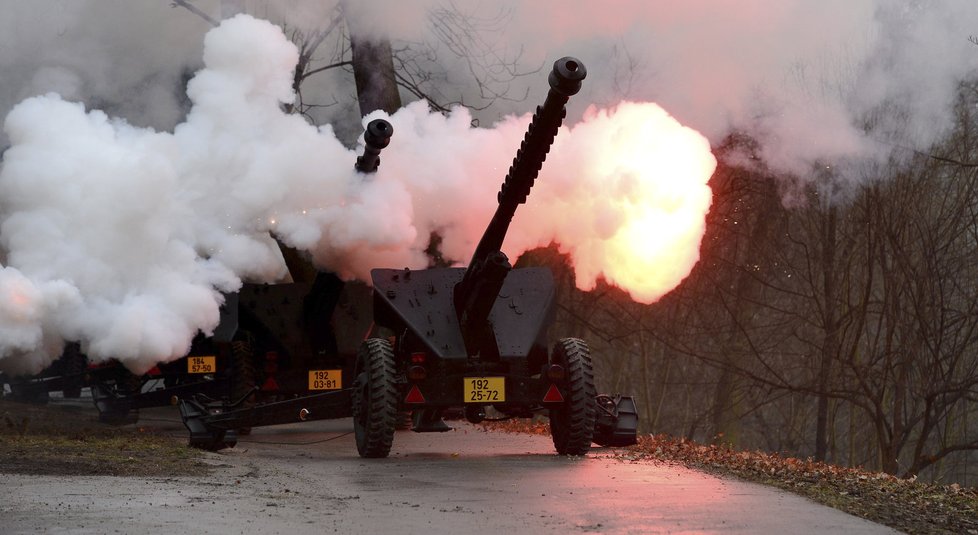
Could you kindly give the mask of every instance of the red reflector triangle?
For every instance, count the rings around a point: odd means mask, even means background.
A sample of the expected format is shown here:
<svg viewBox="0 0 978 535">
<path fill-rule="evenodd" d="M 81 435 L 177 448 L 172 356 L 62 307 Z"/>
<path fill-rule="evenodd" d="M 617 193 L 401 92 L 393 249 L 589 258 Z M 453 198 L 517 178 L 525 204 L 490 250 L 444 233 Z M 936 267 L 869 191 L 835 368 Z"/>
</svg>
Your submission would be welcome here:
<svg viewBox="0 0 978 535">
<path fill-rule="evenodd" d="M 153 366 L 150 370 L 146 372 L 146 374 L 152 376 L 156 376 L 161 375 L 161 371 L 159 370 L 158 366 Z"/>
<path fill-rule="evenodd" d="M 274 391 L 279 390 L 279 386 L 273 377 L 269 377 L 262 385 L 261 390 L 266 391 Z"/>
<path fill-rule="evenodd" d="M 425 403 L 425 399 L 417 385 L 413 385 L 406 397 L 405 400 L 406 403 Z"/>
<path fill-rule="evenodd" d="M 552 384 L 543 399 L 543 402 L 563 402 L 564 399 L 555 384 Z"/>
</svg>

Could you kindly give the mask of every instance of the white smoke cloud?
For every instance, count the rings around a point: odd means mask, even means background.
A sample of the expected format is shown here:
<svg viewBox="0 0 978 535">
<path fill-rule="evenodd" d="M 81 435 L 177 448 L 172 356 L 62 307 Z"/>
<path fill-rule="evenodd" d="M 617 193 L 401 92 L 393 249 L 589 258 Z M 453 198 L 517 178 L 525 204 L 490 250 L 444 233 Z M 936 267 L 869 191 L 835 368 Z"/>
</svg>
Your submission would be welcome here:
<svg viewBox="0 0 978 535">
<path fill-rule="evenodd" d="M 172 133 L 141 128 L 51 94 L 24 100 L 9 113 L 4 128 L 12 143 L 0 172 L 0 246 L 8 253 L 0 285 L 5 298 L 0 317 L 0 365 L 34 372 L 59 354 L 61 340 L 79 340 L 91 359 L 118 358 L 136 371 L 185 355 L 196 331 L 211 332 L 217 325 L 222 292 L 239 289 L 242 279 L 274 282 L 286 273 L 272 233 L 292 246 L 311 251 L 320 265 L 348 278 L 368 280 L 370 268 L 381 266 L 425 267 L 427 239 L 433 230 L 443 234 L 446 255 L 466 261 L 493 210 L 493 199 L 531 116 L 510 117 L 492 128 L 471 128 L 472 117 L 464 107 L 447 116 L 430 112 L 424 103 L 413 103 L 391 116 L 396 139 L 384 153 L 380 171 L 366 179 L 352 169 L 356 154 L 338 141 L 329 127 L 317 128 L 279 106 L 292 100 L 291 75 L 298 52 L 275 25 L 239 15 L 206 35 L 203 68 L 187 86 L 193 108 Z M 528 248 L 558 240 L 580 265 L 579 283 L 591 287 L 600 275 L 628 287 L 636 275 L 603 267 L 622 260 L 622 247 L 650 228 L 632 228 L 630 212 L 661 214 L 656 221 L 638 221 L 640 225 L 692 222 L 692 231 L 645 253 L 645 262 L 692 266 L 709 197 L 706 184 L 715 164 L 706 139 L 679 124 L 654 104 L 623 104 L 613 111 L 593 110 L 585 122 L 563 129 L 540 178 L 539 194 L 523 212 L 506 247 L 513 258 Z M 686 275 L 677 271 L 658 282 L 640 281 L 633 290 L 640 299 L 654 300 Z M 655 270 L 645 263 L 639 280 Z"/>
<path fill-rule="evenodd" d="M 281 113 L 279 103 L 293 98 L 288 77 L 298 53 L 273 25 L 241 16 L 207 36 L 205 59 L 209 66 L 188 85 L 194 109 L 172 134 L 139 128 L 51 94 L 29 99 L 12 109 L 4 125 L 13 146 L 6 152 L 0 179 L 0 244 L 7 253 L 2 290 L 13 297 L 4 303 L 0 356 L 14 355 L 35 371 L 51 359 L 50 348 L 41 342 L 50 338 L 82 341 L 93 359 L 119 358 L 137 370 L 184 355 L 195 332 L 216 327 L 222 291 L 237 290 L 243 276 L 272 281 L 284 274 L 280 253 L 268 236 L 276 206 L 337 206 L 355 178 L 349 163 L 353 155 L 325 130 L 322 134 L 298 117 Z M 337 219 L 356 222 L 384 243 L 393 234 L 376 232 L 370 220 L 360 221 L 346 213 Z"/>
<path fill-rule="evenodd" d="M 487 3 L 476 0 L 365 0 L 346 3 L 346 16 L 367 34 L 392 37 L 396 46 L 434 46 L 440 91 L 449 97 L 466 96 L 468 101 L 481 104 L 467 62 L 455 56 L 443 40 L 451 35 L 455 48 L 473 47 L 491 63 L 495 57 L 520 57 L 520 70 L 538 67 L 566 54 L 582 58 L 592 73 L 580 99 L 571 103 L 570 119 L 578 119 L 591 102 L 613 107 L 621 99 L 659 103 L 681 122 L 702 132 L 716 145 L 734 128 L 748 132 L 763 142 L 763 155 L 772 167 L 805 174 L 814 160 L 884 156 L 895 144 L 925 149 L 949 124 L 955 84 L 978 68 L 978 48 L 968 40 L 978 26 L 978 12 L 969 0 L 947 0 L 940 3 L 830 0 L 812 2 L 805 0 L 717 2 L 702 0 L 619 0 L 608 5 L 580 0 L 503 1 Z M 29 96 L 55 91 L 67 99 L 86 101 L 137 124 L 170 130 L 183 116 L 181 76 L 200 65 L 201 37 L 210 27 L 203 19 L 164 0 L 147 2 L 97 0 L 35 0 L 31 2 L 6 2 L 0 25 L 0 67 L 5 74 L 0 89 L 0 111 Z M 303 33 L 323 29 L 340 13 L 338 3 L 295 0 L 235 0 L 248 12 Z M 546 92 L 534 75 L 510 81 L 508 95 L 518 101 L 499 100 L 474 117 L 489 125 L 508 113 L 521 113 Z M 304 89 L 315 103 L 343 101 L 353 93 L 351 75 L 337 68 L 308 81 Z M 882 115 L 876 121 L 907 121 L 899 125 L 877 124 L 877 133 L 865 136 L 863 119 L 884 102 L 903 106 L 907 113 Z M 316 110 L 318 123 L 357 118 L 346 105 Z M 324 63 L 341 47 L 341 31 L 336 31 L 316 56 Z M 226 0 L 196 0 L 193 5 L 218 20 Z M 447 8 L 463 22 L 446 31 L 445 20 L 430 16 Z M 344 132 L 356 129 L 340 123 L 333 125 Z M 520 99 L 525 89 L 531 93 L 527 101 Z M 901 140 L 883 133 L 901 132 Z"/>
<path fill-rule="evenodd" d="M 285 271 L 271 232 L 293 246 L 310 250 L 319 264 L 349 278 L 364 278 L 372 266 L 423 267 L 428 234 L 438 230 L 447 256 L 465 261 L 481 231 L 529 116 L 500 118 L 499 112 L 525 112 L 547 89 L 538 75 L 512 80 L 509 95 L 530 91 L 527 100 L 497 101 L 492 110 L 431 115 L 423 104 L 410 105 L 390 118 L 396 133 L 379 172 L 366 181 L 351 170 L 355 154 L 336 139 L 334 126 L 315 127 L 280 110 L 279 103 L 291 101 L 291 70 L 298 52 L 274 26 L 238 17 L 203 38 L 210 24 L 186 11 L 155 3 L 38 0 L 7 5 L 0 23 L 0 108 L 10 109 L 0 147 L 7 145 L 0 181 L 0 368 L 35 372 L 56 357 L 65 339 L 81 341 L 92 358 L 119 358 L 136 371 L 184 354 L 194 333 L 215 328 L 222 291 L 233 291 L 245 280 L 276 281 Z M 507 23 L 478 38 L 494 53 L 509 57 L 522 48 L 522 67 L 545 66 L 563 54 L 579 56 L 591 71 L 526 208 L 520 210 L 505 249 L 510 255 L 555 240 L 574 257 L 580 287 L 591 287 L 599 276 L 629 289 L 637 299 L 652 301 L 680 281 L 695 261 L 710 191 L 705 187 L 714 163 L 708 147 L 736 129 L 757 137 L 767 165 L 803 175 L 813 162 L 883 157 L 893 146 L 927 147 L 947 126 L 956 83 L 978 67 L 978 48 L 968 41 L 978 13 L 962 0 L 932 4 L 843 1 L 650 2 L 627 0 L 608 5 L 580 1 L 484 3 L 456 0 L 450 5 L 469 17 L 503 15 Z M 411 3 L 372 0 L 347 13 L 374 34 L 437 47 L 446 85 L 472 86 L 465 61 L 457 60 L 431 33 L 430 10 L 445 7 L 435 0 Z M 245 9 L 302 31 L 322 27 L 337 13 L 333 4 L 248 0 Z M 350 76 L 334 70 L 309 92 L 352 94 Z M 885 104 L 902 108 L 899 125 L 884 113 L 867 136 L 862 121 Z M 187 86 L 189 105 L 179 90 L 185 73 L 199 66 L 202 56 L 207 67 Z M 202 10 L 218 18 L 222 1 L 196 1 Z M 350 110 L 335 106 L 322 116 L 346 116 Z M 473 116 L 481 122 L 493 128 L 471 129 Z"/>
<path fill-rule="evenodd" d="M 0 87 L 0 106 L 3 115 L 18 102 L 29 97 L 55 92 L 68 99 L 88 102 L 138 124 L 171 129 L 183 116 L 182 89 L 184 74 L 199 68 L 203 32 L 210 28 L 203 20 L 190 16 L 177 18 L 168 1 L 132 2 L 113 0 L 43 0 L 27 2 L 5 0 L 0 3 L 0 72 L 4 73 Z M 0 135 L 0 150 L 10 142 Z"/>
<path fill-rule="evenodd" d="M 713 1 L 623 0 L 609 4 L 575 0 L 556 2 L 512 2 L 513 19 L 497 42 L 523 46 L 528 62 L 566 53 L 578 56 L 589 66 L 590 82 L 581 101 L 613 103 L 621 99 L 657 102 L 683 123 L 704 133 L 715 145 L 734 129 L 751 134 L 761 142 L 765 163 L 774 169 L 807 175 L 813 162 L 857 158 L 884 159 L 896 145 L 926 150 L 950 125 L 956 85 L 978 70 L 978 47 L 968 40 L 978 27 L 978 10 L 971 1 L 911 2 L 829 0 L 816 2 L 802 0 L 717 2 Z M 904 113 L 876 116 L 873 133 L 866 135 L 864 119 L 884 103 L 900 108 Z"/>
</svg>

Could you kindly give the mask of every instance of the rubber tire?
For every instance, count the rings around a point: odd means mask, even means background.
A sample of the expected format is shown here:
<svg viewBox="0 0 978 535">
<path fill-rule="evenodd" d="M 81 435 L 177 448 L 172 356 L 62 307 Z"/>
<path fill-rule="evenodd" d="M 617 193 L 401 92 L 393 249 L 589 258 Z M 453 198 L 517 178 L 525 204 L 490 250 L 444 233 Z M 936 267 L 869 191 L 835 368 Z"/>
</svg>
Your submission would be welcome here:
<svg viewBox="0 0 978 535">
<path fill-rule="evenodd" d="M 254 392 L 254 387 L 256 383 L 256 376 L 253 345 L 250 337 L 244 337 L 231 342 L 231 365 L 229 381 L 229 396 L 231 403 L 236 402 L 247 394 L 251 393 L 238 408 L 251 408 L 255 406 L 257 400 Z M 251 435 L 252 427 L 241 427 L 236 430 L 238 435 Z"/>
<path fill-rule="evenodd" d="M 389 341 L 385 339 L 374 338 L 366 340 L 362 343 L 358 353 L 353 405 L 354 421 L 354 432 L 358 451 L 361 457 L 370 458 L 384 458 L 388 456 L 391 449 L 398 417 L 396 375 L 396 368 L 393 350 Z"/>
<path fill-rule="evenodd" d="M 9 383 L 11 394 L 7 399 L 18 402 L 36 405 L 46 405 L 50 399 L 49 392 L 45 390 L 38 390 L 15 383 Z"/>
<path fill-rule="evenodd" d="M 133 398 L 140 396 L 145 382 L 143 376 L 137 375 L 122 367 L 115 379 L 106 384 L 100 385 L 93 385 L 93 388 L 108 388 L 118 395 L 130 398 L 130 404 L 134 402 Z M 140 412 L 138 407 L 135 408 L 131 407 L 126 410 L 113 413 L 99 413 L 99 421 L 105 424 L 119 426 L 123 425 L 134 424 L 138 422 Z M 95 394 L 93 391 L 93 399 Z"/>
<path fill-rule="evenodd" d="M 550 363 L 561 365 L 565 370 L 567 379 L 561 390 L 565 400 L 559 407 L 550 410 L 550 425 L 553 442 L 559 455 L 584 455 L 589 452 L 592 441 L 596 416 L 595 400 L 596 390 L 594 385 L 593 370 L 589 347 L 583 340 L 572 338 L 565 338 L 558 341 L 553 350 Z"/>
<path fill-rule="evenodd" d="M 80 398 L 82 389 L 85 383 L 84 375 L 87 365 L 87 359 L 85 355 L 81 353 L 80 349 L 76 343 L 69 343 L 66 347 L 62 356 L 63 362 L 63 368 L 62 375 L 64 383 L 62 394 L 65 399 L 75 399 Z"/>
</svg>

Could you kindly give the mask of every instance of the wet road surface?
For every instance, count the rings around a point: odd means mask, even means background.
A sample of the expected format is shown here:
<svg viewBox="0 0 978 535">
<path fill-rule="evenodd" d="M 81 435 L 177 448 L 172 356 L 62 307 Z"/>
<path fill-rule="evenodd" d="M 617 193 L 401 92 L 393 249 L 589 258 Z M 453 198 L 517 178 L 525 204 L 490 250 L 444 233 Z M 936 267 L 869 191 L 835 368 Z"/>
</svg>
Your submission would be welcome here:
<svg viewBox="0 0 978 535">
<path fill-rule="evenodd" d="M 151 478 L 25 476 L 3 474 L 3 496 L 0 500 L 0 533 L 283 533 L 451 533 L 474 534 L 545 533 L 896 533 L 886 528 L 776 489 L 730 479 L 722 479 L 673 465 L 628 459 L 627 451 L 595 447 L 587 458 L 556 457 L 549 437 L 485 432 L 464 422 L 450 422 L 458 429 L 440 434 L 396 433 L 391 458 L 367 460 L 357 457 L 350 419 L 258 428 L 233 449 L 205 456 L 215 470 L 203 477 Z M 185 436 L 173 408 L 144 411 L 141 425 L 158 425 Z"/>
</svg>

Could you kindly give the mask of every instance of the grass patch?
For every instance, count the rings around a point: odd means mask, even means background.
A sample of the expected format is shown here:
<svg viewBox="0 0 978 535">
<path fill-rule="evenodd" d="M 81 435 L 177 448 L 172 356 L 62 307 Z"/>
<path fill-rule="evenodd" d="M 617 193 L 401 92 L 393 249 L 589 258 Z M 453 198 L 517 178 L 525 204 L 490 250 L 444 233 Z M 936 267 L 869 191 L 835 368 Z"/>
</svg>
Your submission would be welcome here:
<svg viewBox="0 0 978 535">
<path fill-rule="evenodd" d="M 209 469 L 201 460 L 201 453 L 149 426 L 131 425 L 116 427 L 100 424 L 89 411 L 76 407 L 49 405 L 40 406 L 0 400 L 0 472 L 11 473 L 53 475 L 166 476 L 204 474 Z"/>
</svg>

